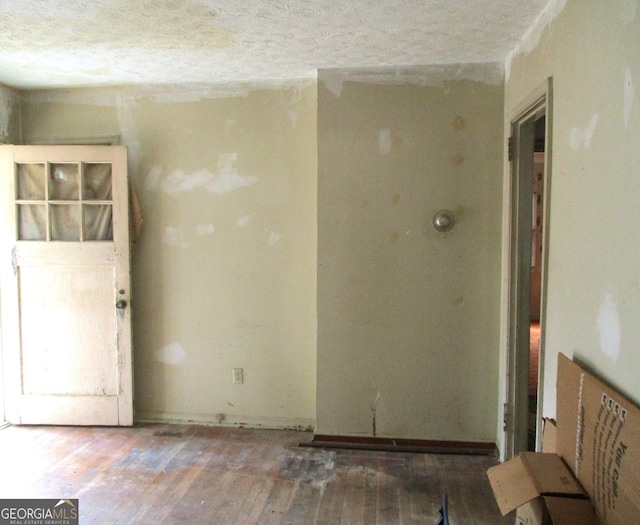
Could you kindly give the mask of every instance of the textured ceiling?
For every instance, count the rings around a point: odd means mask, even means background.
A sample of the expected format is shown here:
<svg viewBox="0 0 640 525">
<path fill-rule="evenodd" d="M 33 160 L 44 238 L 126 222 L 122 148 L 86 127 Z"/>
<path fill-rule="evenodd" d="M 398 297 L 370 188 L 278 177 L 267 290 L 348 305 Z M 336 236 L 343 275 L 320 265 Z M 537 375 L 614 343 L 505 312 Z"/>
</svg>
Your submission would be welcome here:
<svg viewBox="0 0 640 525">
<path fill-rule="evenodd" d="M 550 0 L 0 0 L 0 83 L 21 88 L 61 87 L 136 84 L 227 84 L 241 82 L 275 82 L 316 77 L 317 69 L 472 63 L 504 61 Z"/>
</svg>

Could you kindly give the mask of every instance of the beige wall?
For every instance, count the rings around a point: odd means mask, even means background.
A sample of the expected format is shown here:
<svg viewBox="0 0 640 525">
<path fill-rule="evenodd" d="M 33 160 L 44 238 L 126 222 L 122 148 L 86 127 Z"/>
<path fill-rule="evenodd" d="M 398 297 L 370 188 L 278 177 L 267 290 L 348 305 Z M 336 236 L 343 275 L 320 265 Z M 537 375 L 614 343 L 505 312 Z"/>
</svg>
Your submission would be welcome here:
<svg viewBox="0 0 640 525">
<path fill-rule="evenodd" d="M 550 194 L 550 222 L 547 311 L 544 320 L 546 327 L 546 357 L 544 367 L 544 415 L 555 417 L 555 405 L 557 354 L 561 352 L 577 358 L 640 404 L 640 354 L 638 350 L 640 298 L 640 218 L 638 203 L 640 172 L 640 5 L 634 0 L 572 0 L 553 2 L 513 59 L 507 62 L 508 77 L 505 94 L 505 112 L 507 119 L 514 117 L 515 109 L 548 77 L 553 77 L 552 180 Z M 504 347 L 501 362 L 506 360 Z"/>
<path fill-rule="evenodd" d="M 318 374 L 317 433 L 324 434 L 447 440 L 496 441 L 500 286 L 502 136 L 503 106 L 502 68 L 488 65 L 450 68 L 434 67 L 411 71 L 319 71 L 318 94 Z M 441 208 L 451 208 L 459 219 L 453 231 L 439 234 L 431 226 L 432 215 Z"/>
<path fill-rule="evenodd" d="M 218 422 L 223 414 L 224 423 L 283 427 L 312 426 L 315 420 L 316 340 L 316 84 L 286 88 L 245 90 L 234 94 L 177 90 L 154 93 L 129 89 L 102 89 L 32 92 L 23 96 L 23 124 L 25 140 L 69 139 L 118 135 L 129 148 L 129 170 L 144 213 L 144 225 L 133 259 L 133 309 L 136 418 L 206 422 Z M 244 385 L 232 385 L 232 367 L 244 367 Z"/>
<path fill-rule="evenodd" d="M 19 101 L 20 99 L 18 91 L 0 84 L 0 143 L 4 142 L 9 143 L 19 141 L 20 137 L 20 106 Z"/>
</svg>

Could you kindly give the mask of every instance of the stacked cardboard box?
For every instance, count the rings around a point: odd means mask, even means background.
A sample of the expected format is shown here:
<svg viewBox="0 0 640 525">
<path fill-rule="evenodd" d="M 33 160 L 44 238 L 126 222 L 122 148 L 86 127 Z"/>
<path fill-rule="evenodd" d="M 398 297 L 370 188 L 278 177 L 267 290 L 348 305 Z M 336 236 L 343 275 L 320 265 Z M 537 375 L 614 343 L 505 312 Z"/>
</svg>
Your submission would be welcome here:
<svg viewBox="0 0 640 525">
<path fill-rule="evenodd" d="M 557 423 L 548 427 L 554 435 L 556 453 L 525 453 L 489 470 L 488 475 L 500 509 L 504 516 L 517 508 L 516 524 L 532 525 L 583 525 L 600 523 L 604 525 L 631 525 L 640 523 L 640 409 L 618 392 L 561 353 L 558 364 L 557 397 Z M 547 442 L 544 448 L 554 447 Z"/>
</svg>

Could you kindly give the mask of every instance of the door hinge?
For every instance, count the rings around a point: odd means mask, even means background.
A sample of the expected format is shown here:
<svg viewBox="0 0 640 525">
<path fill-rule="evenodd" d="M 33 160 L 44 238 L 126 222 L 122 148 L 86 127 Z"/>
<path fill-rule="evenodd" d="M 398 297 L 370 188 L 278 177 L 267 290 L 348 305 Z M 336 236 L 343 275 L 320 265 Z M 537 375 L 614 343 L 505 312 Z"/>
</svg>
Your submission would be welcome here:
<svg viewBox="0 0 640 525">
<path fill-rule="evenodd" d="M 508 139 L 508 160 L 511 161 L 513 160 L 513 136 L 510 136 Z"/>
<path fill-rule="evenodd" d="M 508 426 L 508 418 L 509 416 L 508 403 L 504 403 L 503 406 L 503 432 L 507 432 Z"/>
</svg>

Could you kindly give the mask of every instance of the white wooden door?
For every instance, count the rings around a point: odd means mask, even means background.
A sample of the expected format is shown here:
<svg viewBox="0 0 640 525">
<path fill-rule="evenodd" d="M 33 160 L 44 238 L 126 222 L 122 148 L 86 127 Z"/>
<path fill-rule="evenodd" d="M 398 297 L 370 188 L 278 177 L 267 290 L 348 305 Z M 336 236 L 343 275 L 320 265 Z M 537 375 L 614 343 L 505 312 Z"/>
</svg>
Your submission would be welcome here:
<svg viewBox="0 0 640 525">
<path fill-rule="evenodd" d="M 0 288 L 6 419 L 13 424 L 114 425 L 128 426 L 133 423 L 133 390 L 132 379 L 127 152 L 124 146 L 0 146 L 1 191 Z"/>
</svg>

